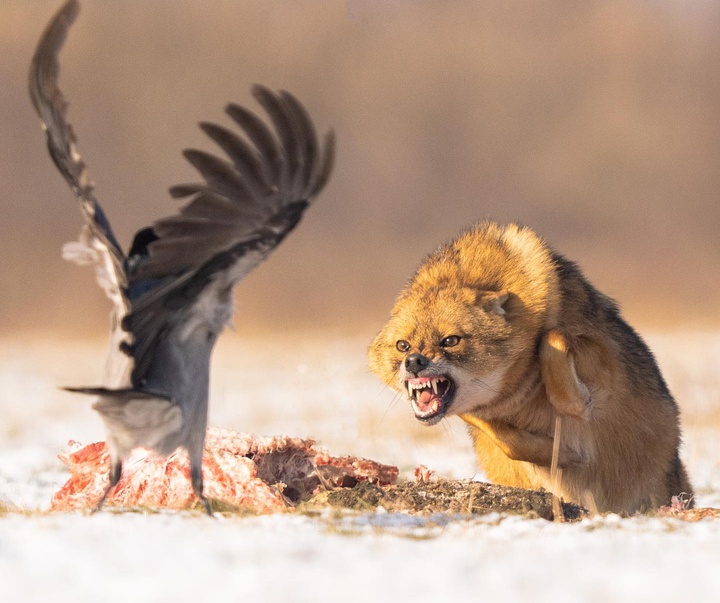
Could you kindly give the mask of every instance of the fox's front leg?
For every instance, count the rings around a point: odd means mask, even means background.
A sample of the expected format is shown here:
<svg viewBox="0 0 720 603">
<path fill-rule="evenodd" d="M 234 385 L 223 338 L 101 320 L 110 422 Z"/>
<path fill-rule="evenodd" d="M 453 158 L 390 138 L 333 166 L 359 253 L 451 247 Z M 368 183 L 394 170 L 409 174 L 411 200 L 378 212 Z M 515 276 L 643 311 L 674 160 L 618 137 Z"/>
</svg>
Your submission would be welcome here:
<svg viewBox="0 0 720 603">
<path fill-rule="evenodd" d="M 557 413 L 561 415 L 569 415 L 588 420 L 590 415 L 591 403 L 591 397 L 588 388 L 579 378 L 576 371 L 574 361 L 566 339 L 561 333 L 555 330 L 550 330 L 542 338 L 539 353 L 542 379 L 545 386 L 549 401 Z"/>
<path fill-rule="evenodd" d="M 516 461 L 526 462 L 545 467 L 550 467 L 552 462 L 554 438 L 550 436 L 535 434 L 500 421 L 485 421 L 471 414 L 462 414 L 460 418 L 483 433 L 509 458 Z M 582 464 L 587 460 L 580 452 L 561 443 L 559 449 L 558 466 L 562 468 Z"/>
</svg>

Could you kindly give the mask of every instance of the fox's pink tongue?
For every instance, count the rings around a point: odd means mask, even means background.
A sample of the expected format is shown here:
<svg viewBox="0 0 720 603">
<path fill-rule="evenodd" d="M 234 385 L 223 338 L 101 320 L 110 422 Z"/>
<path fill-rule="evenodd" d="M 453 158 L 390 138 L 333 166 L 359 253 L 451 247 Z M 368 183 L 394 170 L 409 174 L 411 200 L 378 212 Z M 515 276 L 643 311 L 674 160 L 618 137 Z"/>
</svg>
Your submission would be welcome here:
<svg viewBox="0 0 720 603">
<path fill-rule="evenodd" d="M 424 389 L 418 394 L 416 403 L 418 408 L 421 412 L 427 412 L 430 410 L 436 411 L 439 406 L 438 396 L 430 389 Z"/>
</svg>

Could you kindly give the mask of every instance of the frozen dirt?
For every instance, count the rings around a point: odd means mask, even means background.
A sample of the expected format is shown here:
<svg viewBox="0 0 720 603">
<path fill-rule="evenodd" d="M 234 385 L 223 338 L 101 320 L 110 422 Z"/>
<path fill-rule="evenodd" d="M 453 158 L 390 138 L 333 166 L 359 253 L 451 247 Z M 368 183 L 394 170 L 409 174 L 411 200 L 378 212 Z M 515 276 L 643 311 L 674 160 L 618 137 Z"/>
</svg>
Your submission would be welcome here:
<svg viewBox="0 0 720 603">
<path fill-rule="evenodd" d="M 396 513 L 353 514 L 334 511 L 254 517 L 225 516 L 211 519 L 194 512 L 68 514 L 48 513 L 50 495 L 67 477 L 56 453 L 72 439 L 85 443 L 102 439 L 101 425 L 85 398 L 59 391 L 59 385 L 94 385 L 102 371 L 104 345 L 85 341 L 44 342 L 31 339 L 0 342 L 0 507 L 0 568 L 0 592 L 6 601 L 193 601 L 204 600 L 313 601 L 443 601 L 447 600 L 560 601 L 720 601 L 720 519 L 686 523 L 675 519 L 600 517 L 569 525 L 493 514 L 481 517 L 438 515 L 422 518 Z M 257 433 L 313 437 L 336 454 L 352 454 L 399 466 L 408 479 L 416 465 L 423 464 L 448 477 L 478 479 L 465 429 L 456 418 L 429 429 L 415 424 L 403 401 L 398 401 L 365 369 L 363 339 L 244 338 L 229 334 L 222 338 L 214 360 L 210 424 Z M 683 411 L 685 439 L 683 454 L 695 486 L 699 506 L 720 506 L 720 333 L 672 333 L 646 336 Z"/>
</svg>

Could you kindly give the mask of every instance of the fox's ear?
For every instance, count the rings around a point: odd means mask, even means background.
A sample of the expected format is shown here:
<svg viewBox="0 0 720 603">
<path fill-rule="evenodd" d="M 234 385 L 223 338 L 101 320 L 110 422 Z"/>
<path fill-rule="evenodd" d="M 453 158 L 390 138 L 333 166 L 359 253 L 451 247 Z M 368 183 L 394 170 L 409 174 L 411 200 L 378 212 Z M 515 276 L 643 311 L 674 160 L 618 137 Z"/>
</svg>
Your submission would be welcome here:
<svg viewBox="0 0 720 603">
<path fill-rule="evenodd" d="M 510 293 L 505 290 L 497 292 L 491 291 L 484 291 L 480 293 L 479 300 L 486 312 L 496 314 L 502 316 L 506 315 L 506 305 L 510 297 Z"/>
</svg>

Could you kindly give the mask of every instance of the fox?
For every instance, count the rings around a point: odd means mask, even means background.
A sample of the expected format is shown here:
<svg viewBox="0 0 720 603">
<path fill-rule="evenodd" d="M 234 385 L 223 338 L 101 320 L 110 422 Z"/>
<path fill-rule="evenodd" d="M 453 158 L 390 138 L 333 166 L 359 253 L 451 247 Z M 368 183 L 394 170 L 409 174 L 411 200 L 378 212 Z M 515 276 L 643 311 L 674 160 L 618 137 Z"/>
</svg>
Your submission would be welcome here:
<svg viewBox="0 0 720 603">
<path fill-rule="evenodd" d="M 647 344 L 621 316 L 618 304 L 593 286 L 575 263 L 565 258 L 527 226 L 486 221 L 474 225 L 427 257 L 400 293 L 388 321 L 368 347 L 368 368 L 386 384 L 407 396 L 416 420 L 431 426 L 447 417 L 458 416 L 466 422 L 479 466 L 492 483 L 524 488 L 549 490 L 562 499 L 579 504 L 596 513 L 634 514 L 651 512 L 678 496 L 692 506 L 693 490 L 679 452 L 681 441 L 679 409 Z"/>
</svg>

